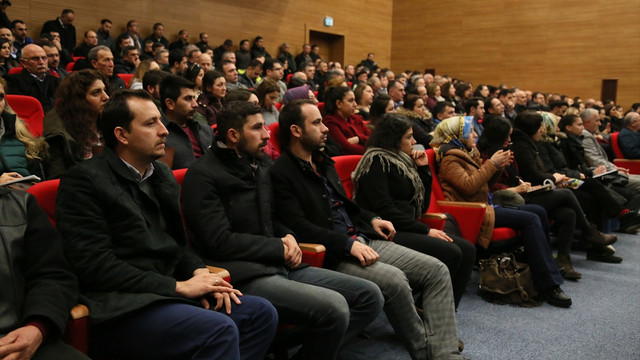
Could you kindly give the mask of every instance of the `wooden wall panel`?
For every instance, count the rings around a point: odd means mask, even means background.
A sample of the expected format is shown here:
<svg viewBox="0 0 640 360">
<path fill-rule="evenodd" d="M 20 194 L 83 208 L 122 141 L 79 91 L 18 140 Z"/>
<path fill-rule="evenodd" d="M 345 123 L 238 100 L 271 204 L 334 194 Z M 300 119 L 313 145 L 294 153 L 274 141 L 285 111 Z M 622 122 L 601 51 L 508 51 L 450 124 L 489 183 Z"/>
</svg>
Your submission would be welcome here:
<svg viewBox="0 0 640 360">
<path fill-rule="evenodd" d="M 178 30 L 185 29 L 189 31 L 192 43 L 198 42 L 198 33 L 206 32 L 213 47 L 217 47 L 227 38 L 232 39 L 236 47 L 240 40 L 246 38 L 252 40 L 257 34 L 265 37 L 265 46 L 272 56 L 277 56 L 277 49 L 282 42 L 288 42 L 295 56 L 299 52 L 307 36 L 307 28 L 345 35 L 345 62 L 358 64 L 371 50 L 377 54 L 377 61 L 382 65 L 389 66 L 391 59 L 391 36 L 393 3 L 387 0 L 353 1 L 328 0 L 316 1 L 279 0 L 275 1 L 241 0 L 197 0 L 185 1 L 163 0 L 122 0 L 100 1 L 66 0 L 64 6 L 42 0 L 14 1 L 8 12 L 10 19 L 21 19 L 26 22 L 31 36 L 38 35 L 44 22 L 56 18 L 64 7 L 73 9 L 76 14 L 75 24 L 80 42 L 84 31 L 97 29 L 100 19 L 107 17 L 115 23 L 113 33 L 118 34 L 122 32 L 128 20 L 135 19 L 139 24 L 141 34 L 145 37 L 151 32 L 153 23 L 162 22 L 165 26 L 165 36 L 171 41 L 175 41 Z M 334 17 L 334 27 L 325 28 L 322 22 L 325 16 Z"/>
<path fill-rule="evenodd" d="M 516 85 L 525 89 L 555 92 L 575 96 L 600 98 L 601 79 L 618 78 L 618 102 L 625 107 L 640 100 L 640 2 L 636 0 L 594 1 L 566 0 L 561 1 L 543 0 L 534 1 L 486 0 L 480 3 L 461 0 L 439 1 L 404 1 L 396 0 L 393 11 L 392 68 L 397 70 L 435 68 L 437 74 L 446 74 L 470 81 L 474 84 L 484 83 Z"/>
</svg>

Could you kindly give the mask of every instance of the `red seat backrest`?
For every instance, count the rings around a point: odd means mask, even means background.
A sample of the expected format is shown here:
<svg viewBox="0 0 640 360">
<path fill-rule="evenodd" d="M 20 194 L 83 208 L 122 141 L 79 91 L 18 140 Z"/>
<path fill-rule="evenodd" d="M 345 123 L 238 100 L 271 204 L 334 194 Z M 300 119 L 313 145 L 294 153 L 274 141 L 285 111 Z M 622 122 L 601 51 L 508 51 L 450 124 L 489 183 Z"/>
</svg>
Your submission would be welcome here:
<svg viewBox="0 0 640 360">
<path fill-rule="evenodd" d="M 275 104 L 276 109 L 279 111 L 280 111 L 283 105 L 283 103 L 281 102 L 279 102 Z"/>
<path fill-rule="evenodd" d="M 615 133 L 611 133 L 611 144 L 616 157 L 616 158 L 623 159 L 624 155 L 621 150 L 619 146 L 618 140 L 619 132 L 613 132 Z"/>
<path fill-rule="evenodd" d="M 126 86 L 126 88 L 129 88 L 130 86 L 131 79 L 133 78 L 133 74 L 117 74 L 124 82 Z"/>
<path fill-rule="evenodd" d="M 279 153 L 281 153 L 279 135 L 279 124 L 280 123 L 276 122 L 269 125 L 268 128 L 270 135 L 270 139 L 268 140 L 271 144 L 274 149 Z"/>
<path fill-rule="evenodd" d="M 11 68 L 8 73 L 11 74 L 18 74 L 22 72 L 23 68 L 24 67 L 13 67 L 15 68 Z"/>
<path fill-rule="evenodd" d="M 57 193 L 60 181 L 59 179 L 55 179 L 41 182 L 29 187 L 27 191 L 33 195 L 34 195 L 40 207 L 44 210 L 48 217 L 50 221 L 54 226 L 56 225 L 55 218 L 55 205 Z"/>
<path fill-rule="evenodd" d="M 9 105 L 19 117 L 27 124 L 30 131 L 36 138 L 43 134 L 43 124 L 44 112 L 41 103 L 34 97 L 22 95 L 12 95 L 6 94 L 6 100 Z"/>
<path fill-rule="evenodd" d="M 74 64 L 75 66 L 76 61 L 71 62 L 67 63 L 67 64 L 65 68 L 67 72 L 72 72 L 73 70 Z"/>
<path fill-rule="evenodd" d="M 347 196 L 350 199 L 352 199 L 354 187 L 353 181 L 351 177 L 352 174 L 355 170 L 359 162 L 363 155 L 344 155 L 342 156 L 336 156 L 331 158 L 335 161 L 335 167 L 343 186 Z"/>
</svg>

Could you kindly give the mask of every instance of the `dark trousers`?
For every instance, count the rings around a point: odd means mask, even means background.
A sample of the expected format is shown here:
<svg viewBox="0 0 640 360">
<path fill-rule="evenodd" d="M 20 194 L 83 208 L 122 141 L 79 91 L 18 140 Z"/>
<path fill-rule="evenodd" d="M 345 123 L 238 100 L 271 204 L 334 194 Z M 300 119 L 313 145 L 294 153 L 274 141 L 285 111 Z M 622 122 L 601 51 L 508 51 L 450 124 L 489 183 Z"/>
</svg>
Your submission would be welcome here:
<svg viewBox="0 0 640 360">
<path fill-rule="evenodd" d="M 543 291 L 547 290 L 553 286 L 562 284 L 562 277 L 554 261 L 553 254 L 540 219 L 540 214 L 544 214 L 544 209 L 537 205 L 520 205 L 517 210 L 500 206 L 495 208 L 495 227 L 510 227 L 521 231 L 521 239 L 525 249 L 524 254 L 531 271 L 534 285 L 538 291 Z"/>
<path fill-rule="evenodd" d="M 528 203 L 540 205 L 547 211 L 549 218 L 559 223 L 557 234 L 559 240 L 558 249 L 558 254 L 569 254 L 576 226 L 578 226 L 584 233 L 591 231 L 591 226 L 584 215 L 583 211 L 576 197 L 572 191 L 568 189 L 554 189 L 554 190 L 541 193 L 526 199 Z"/>
<path fill-rule="evenodd" d="M 446 265 L 450 273 L 456 309 L 457 308 L 471 275 L 475 259 L 476 253 L 475 246 L 468 241 L 458 236 L 447 233 L 453 240 L 453 242 L 446 241 L 423 234 L 398 231 L 394 237 L 393 242 L 425 254 L 435 257 Z"/>
<path fill-rule="evenodd" d="M 88 360 L 90 358 L 58 339 L 54 340 L 49 339 L 42 344 L 41 345 L 31 359 L 34 360 Z"/>
<path fill-rule="evenodd" d="M 274 307 L 266 300 L 258 297 L 241 296 L 242 305 L 233 305 L 230 315 L 189 304 L 179 303 L 166 303 L 153 305 L 104 324 L 95 325 L 91 328 L 90 341 L 90 355 L 101 358 L 134 359 L 219 359 L 232 360 L 236 359 L 253 360 L 263 359 L 275 334 L 278 318 Z"/>
</svg>

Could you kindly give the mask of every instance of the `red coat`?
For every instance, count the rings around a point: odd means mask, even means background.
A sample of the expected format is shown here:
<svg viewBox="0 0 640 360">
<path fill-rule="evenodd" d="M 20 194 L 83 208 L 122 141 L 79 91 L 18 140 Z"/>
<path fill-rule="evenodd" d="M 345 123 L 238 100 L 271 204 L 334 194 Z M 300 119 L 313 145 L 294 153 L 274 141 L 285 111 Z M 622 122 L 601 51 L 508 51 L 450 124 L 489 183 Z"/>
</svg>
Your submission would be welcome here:
<svg viewBox="0 0 640 360">
<path fill-rule="evenodd" d="M 323 120 L 324 124 L 329 128 L 329 135 L 341 148 L 343 152 L 343 155 L 360 155 L 364 154 L 365 148 L 365 144 L 369 137 L 371 132 L 369 128 L 363 123 L 363 119 L 358 115 L 353 115 L 345 120 L 340 114 L 335 113 L 330 115 L 326 115 Z M 359 144 L 350 144 L 347 139 L 354 136 L 359 136 Z"/>
</svg>

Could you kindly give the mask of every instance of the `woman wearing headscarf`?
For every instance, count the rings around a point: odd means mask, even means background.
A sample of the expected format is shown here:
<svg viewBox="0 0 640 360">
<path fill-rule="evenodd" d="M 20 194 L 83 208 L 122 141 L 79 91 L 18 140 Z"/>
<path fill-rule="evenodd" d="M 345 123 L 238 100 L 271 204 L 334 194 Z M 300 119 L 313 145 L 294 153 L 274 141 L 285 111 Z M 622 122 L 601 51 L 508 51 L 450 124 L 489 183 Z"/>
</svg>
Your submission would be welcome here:
<svg viewBox="0 0 640 360">
<path fill-rule="evenodd" d="M 476 147 L 477 135 L 473 129 L 472 118 L 459 116 L 444 120 L 436 127 L 431 145 L 435 152 L 439 168 L 438 177 L 446 199 L 452 201 L 468 201 L 485 203 L 487 206 L 481 229 L 477 239 L 477 246 L 480 253 L 486 253 L 489 248 L 494 227 L 509 227 L 522 231 L 521 240 L 525 250 L 524 254 L 532 272 L 534 286 L 552 306 L 571 307 L 571 298 L 564 293 L 559 286 L 563 280 L 554 260 L 541 220 L 547 218 L 544 209 L 536 205 L 520 205 L 515 209 L 490 205 L 489 182 L 494 176 L 511 162 L 511 151 L 497 150 L 483 165 Z"/>
<path fill-rule="evenodd" d="M 470 277 L 475 259 L 475 247 L 468 241 L 452 234 L 460 232 L 453 221 L 448 220 L 444 231 L 433 229 L 417 219 L 428 209 L 430 200 L 432 179 L 425 151 L 414 151 L 413 147 L 416 143 L 410 121 L 401 115 L 390 113 L 374 129 L 367 144 L 367 148 L 353 175 L 354 188 L 354 199 L 360 206 L 377 214 L 393 223 L 397 231 L 394 242 L 438 259 L 448 266 L 451 277 L 456 308 L 460 301 Z"/>
</svg>

